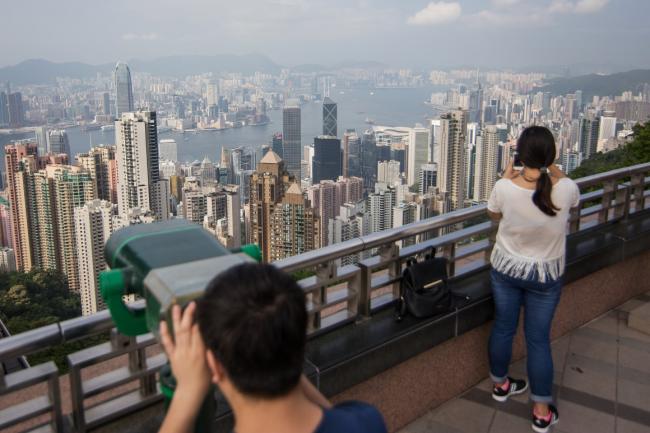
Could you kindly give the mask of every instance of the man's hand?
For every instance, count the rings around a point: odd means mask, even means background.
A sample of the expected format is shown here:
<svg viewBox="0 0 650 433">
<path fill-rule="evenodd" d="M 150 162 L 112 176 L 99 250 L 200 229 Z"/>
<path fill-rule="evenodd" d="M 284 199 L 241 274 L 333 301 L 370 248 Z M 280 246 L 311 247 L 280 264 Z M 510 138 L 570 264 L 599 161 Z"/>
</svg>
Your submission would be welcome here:
<svg viewBox="0 0 650 433">
<path fill-rule="evenodd" d="M 504 172 L 502 177 L 508 179 L 513 179 L 519 176 L 520 172 L 519 171 L 514 169 L 514 158 L 511 158 Z"/>
<path fill-rule="evenodd" d="M 175 339 L 173 339 L 165 321 L 160 322 L 160 332 L 162 344 L 170 362 L 173 374 L 177 381 L 177 385 L 174 395 L 174 401 L 178 400 L 183 401 L 183 405 L 189 410 L 195 409 L 197 413 L 210 387 L 211 377 L 206 358 L 206 349 L 197 324 L 193 321 L 196 304 L 192 301 L 181 315 L 181 307 L 175 304 L 172 309 L 172 320 Z"/>
</svg>

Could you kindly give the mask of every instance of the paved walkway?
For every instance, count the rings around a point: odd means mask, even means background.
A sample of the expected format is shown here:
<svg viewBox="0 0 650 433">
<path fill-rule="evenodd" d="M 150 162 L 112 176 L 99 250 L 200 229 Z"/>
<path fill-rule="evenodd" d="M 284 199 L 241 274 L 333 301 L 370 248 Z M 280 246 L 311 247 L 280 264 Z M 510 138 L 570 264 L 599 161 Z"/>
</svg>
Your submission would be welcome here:
<svg viewBox="0 0 650 433">
<path fill-rule="evenodd" d="M 642 295 L 552 343 L 555 368 L 555 394 L 561 421 L 550 431 L 557 433 L 650 433 L 650 335 L 627 328 L 627 316 L 630 309 L 650 300 L 650 296 Z M 526 394 L 514 397 L 505 403 L 498 403 L 491 398 L 491 382 L 487 378 L 471 390 L 433 410 L 404 428 L 398 433 L 508 433 L 531 432 L 531 405 Z M 512 364 L 510 373 L 516 377 L 525 377 L 525 360 Z"/>
</svg>

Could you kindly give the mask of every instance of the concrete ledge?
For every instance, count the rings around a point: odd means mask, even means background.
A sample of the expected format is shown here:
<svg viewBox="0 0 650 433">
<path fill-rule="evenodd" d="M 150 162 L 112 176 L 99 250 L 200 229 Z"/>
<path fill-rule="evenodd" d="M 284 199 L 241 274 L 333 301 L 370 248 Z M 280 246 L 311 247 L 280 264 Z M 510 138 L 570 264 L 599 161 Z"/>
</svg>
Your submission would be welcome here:
<svg viewBox="0 0 650 433">
<path fill-rule="evenodd" d="M 636 308 L 629 312 L 628 321 L 628 327 L 637 330 L 646 334 L 650 335 L 650 301 Z"/>
</svg>

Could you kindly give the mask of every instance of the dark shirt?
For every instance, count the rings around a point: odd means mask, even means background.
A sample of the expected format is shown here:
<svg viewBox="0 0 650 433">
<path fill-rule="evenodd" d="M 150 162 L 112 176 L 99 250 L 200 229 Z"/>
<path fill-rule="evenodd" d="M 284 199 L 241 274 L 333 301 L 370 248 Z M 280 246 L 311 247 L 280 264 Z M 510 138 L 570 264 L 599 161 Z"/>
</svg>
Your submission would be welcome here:
<svg viewBox="0 0 650 433">
<path fill-rule="evenodd" d="M 388 433 L 382 416 L 378 410 L 369 404 L 355 401 L 339 403 L 330 409 L 324 410 L 324 415 L 319 425 L 316 429 L 314 433 Z"/>
</svg>

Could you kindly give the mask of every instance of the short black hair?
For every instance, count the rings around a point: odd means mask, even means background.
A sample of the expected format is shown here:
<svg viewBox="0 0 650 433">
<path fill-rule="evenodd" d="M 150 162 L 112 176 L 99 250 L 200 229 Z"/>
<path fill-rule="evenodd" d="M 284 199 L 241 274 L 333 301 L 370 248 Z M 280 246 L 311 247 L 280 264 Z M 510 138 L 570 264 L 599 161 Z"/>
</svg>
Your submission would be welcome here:
<svg viewBox="0 0 650 433">
<path fill-rule="evenodd" d="M 284 396 L 297 385 L 302 374 L 306 341 L 307 316 L 305 294 L 293 278 L 272 265 L 251 263 L 239 265 L 229 269 L 216 276 L 208 285 L 205 293 L 197 303 L 197 321 L 207 348 L 212 351 L 223 366 L 236 389 L 244 394 L 265 398 Z"/>
</svg>

